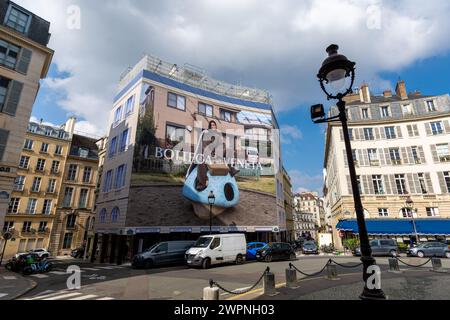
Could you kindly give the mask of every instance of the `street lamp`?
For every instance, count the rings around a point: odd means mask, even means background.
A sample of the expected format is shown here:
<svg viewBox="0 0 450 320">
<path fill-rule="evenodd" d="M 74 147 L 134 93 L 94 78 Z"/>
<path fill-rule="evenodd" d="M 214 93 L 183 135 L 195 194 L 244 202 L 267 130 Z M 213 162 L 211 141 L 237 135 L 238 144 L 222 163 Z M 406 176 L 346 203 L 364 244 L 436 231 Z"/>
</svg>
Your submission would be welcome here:
<svg viewBox="0 0 450 320">
<path fill-rule="evenodd" d="M 214 205 L 215 201 L 215 196 L 212 190 L 211 190 L 208 197 L 208 201 L 210 206 L 210 226 L 209 231 L 210 229 L 210 234 L 212 234 L 212 206 Z"/>
<path fill-rule="evenodd" d="M 414 230 L 416 241 L 417 244 L 419 241 L 419 239 L 416 226 L 414 215 L 414 203 L 410 196 L 408 196 L 405 202 L 405 205 L 408 210 L 409 208 L 409 212 L 411 212 L 411 216 L 414 229 Z"/>
<path fill-rule="evenodd" d="M 334 122 L 341 121 L 343 132 L 350 176 L 353 193 L 353 197 L 359 232 L 361 252 L 361 260 L 363 264 L 363 279 L 365 284 L 360 299 L 386 299 L 384 292 L 380 289 L 368 289 L 367 282 L 370 275 L 367 271 L 369 267 L 376 264 L 375 260 L 372 256 L 364 215 L 364 211 L 361 200 L 349 135 L 344 97 L 351 92 L 355 77 L 355 63 L 347 59 L 344 55 L 338 54 L 339 47 L 333 43 L 326 50 L 328 56 L 323 62 L 317 76 L 319 80 L 321 88 L 326 95 L 328 100 L 338 100 L 337 105 L 339 111 L 338 115 L 325 118 L 325 112 L 322 104 L 311 106 L 311 117 L 314 123 Z"/>
</svg>

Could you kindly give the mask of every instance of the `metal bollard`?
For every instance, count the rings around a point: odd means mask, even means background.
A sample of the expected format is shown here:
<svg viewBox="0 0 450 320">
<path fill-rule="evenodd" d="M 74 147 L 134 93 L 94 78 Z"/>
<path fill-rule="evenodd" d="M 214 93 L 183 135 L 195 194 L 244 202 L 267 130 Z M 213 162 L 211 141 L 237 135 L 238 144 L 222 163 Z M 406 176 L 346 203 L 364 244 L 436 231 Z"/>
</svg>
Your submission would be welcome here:
<svg viewBox="0 0 450 320">
<path fill-rule="evenodd" d="M 434 257 L 431 259 L 432 265 L 432 269 L 431 271 L 435 272 L 446 273 L 447 271 L 442 269 L 442 265 L 441 260 L 442 259 Z"/>
<path fill-rule="evenodd" d="M 326 268 L 327 270 L 327 278 L 330 280 L 339 280 L 339 278 L 337 276 L 337 269 L 336 265 L 330 264 L 328 264 Z"/>
<path fill-rule="evenodd" d="M 297 277 L 297 273 L 295 269 L 291 268 L 287 268 L 285 272 L 286 276 L 286 287 L 291 288 L 298 288 Z"/>
<path fill-rule="evenodd" d="M 389 263 L 389 272 L 396 273 L 401 273 L 400 269 L 399 268 L 398 260 L 394 258 L 390 258 L 388 259 Z"/>
<path fill-rule="evenodd" d="M 210 287 L 205 287 L 203 290 L 203 300 L 219 300 L 219 289 L 218 287 L 214 287 L 208 286 Z"/>
<path fill-rule="evenodd" d="M 274 274 L 270 272 L 266 272 L 264 276 L 263 285 L 263 291 L 264 295 L 267 295 L 272 296 L 277 294 L 276 290 L 275 289 L 275 276 Z"/>
</svg>

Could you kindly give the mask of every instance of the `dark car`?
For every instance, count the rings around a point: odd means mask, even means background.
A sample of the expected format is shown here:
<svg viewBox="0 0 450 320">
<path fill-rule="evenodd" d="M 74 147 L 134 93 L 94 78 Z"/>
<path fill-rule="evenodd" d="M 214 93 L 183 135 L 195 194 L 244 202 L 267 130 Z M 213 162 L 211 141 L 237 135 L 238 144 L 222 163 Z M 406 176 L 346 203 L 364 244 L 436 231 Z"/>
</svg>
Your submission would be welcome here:
<svg viewBox="0 0 450 320">
<path fill-rule="evenodd" d="M 185 252 L 195 244 L 195 241 L 167 241 L 158 243 L 152 246 L 143 252 L 138 254 L 133 257 L 132 262 L 132 267 L 137 268 L 143 267 L 148 268 L 159 265 L 171 265 L 176 264 L 181 265 L 185 263 Z"/>
<path fill-rule="evenodd" d="M 303 254 L 319 254 L 317 245 L 313 242 L 312 241 L 308 241 L 303 243 L 302 250 Z"/>
<path fill-rule="evenodd" d="M 276 242 L 268 244 L 261 249 L 256 252 L 256 258 L 260 261 L 270 262 L 276 260 L 294 260 L 296 257 L 295 251 L 289 243 Z"/>
<path fill-rule="evenodd" d="M 393 257 L 397 256 L 397 255 L 399 251 L 398 246 L 396 240 L 392 239 L 375 239 L 370 241 L 370 246 L 372 250 L 372 255 L 375 256 L 389 256 Z M 354 254 L 358 256 L 361 255 L 360 247 L 356 247 Z"/>
</svg>

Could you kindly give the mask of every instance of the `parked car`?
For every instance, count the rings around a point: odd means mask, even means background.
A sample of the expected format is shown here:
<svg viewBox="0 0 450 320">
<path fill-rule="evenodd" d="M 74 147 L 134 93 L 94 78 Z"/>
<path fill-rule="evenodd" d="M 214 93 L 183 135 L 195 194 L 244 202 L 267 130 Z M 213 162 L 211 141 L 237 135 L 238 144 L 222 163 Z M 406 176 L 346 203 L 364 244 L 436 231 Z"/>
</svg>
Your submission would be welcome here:
<svg viewBox="0 0 450 320">
<path fill-rule="evenodd" d="M 244 234 L 217 234 L 215 235 L 201 236 L 197 241 L 186 253 L 185 259 L 188 266 L 200 266 L 205 269 L 209 268 L 212 265 L 216 264 L 233 262 L 237 264 L 242 264 L 245 260 L 247 249 L 246 239 Z"/>
<path fill-rule="evenodd" d="M 251 242 L 247 244 L 247 247 L 246 260 L 252 260 L 256 259 L 256 252 L 260 249 L 267 245 L 267 243 L 263 242 Z"/>
<path fill-rule="evenodd" d="M 307 241 L 303 243 L 302 250 L 303 254 L 319 254 L 318 249 L 317 244 L 311 241 Z"/>
<path fill-rule="evenodd" d="M 50 256 L 50 251 L 49 253 L 46 249 L 42 248 L 39 248 L 32 250 L 29 252 L 37 254 L 40 258 L 49 258 Z"/>
<path fill-rule="evenodd" d="M 256 258 L 260 261 L 270 262 L 276 260 L 294 260 L 296 257 L 295 251 L 289 243 L 276 242 L 268 244 L 264 247 L 257 251 Z"/>
<path fill-rule="evenodd" d="M 160 265 L 180 264 L 184 264 L 184 255 L 187 250 L 196 242 L 194 241 L 167 241 L 165 242 L 160 242 L 155 244 L 143 252 L 138 254 L 133 257 L 132 262 L 132 267 L 135 268 L 141 268 L 139 267 L 149 268 Z"/>
<path fill-rule="evenodd" d="M 397 255 L 399 251 L 398 246 L 396 240 L 392 239 L 375 239 L 370 241 L 370 246 L 372 250 L 372 255 L 375 256 L 389 256 L 393 257 L 397 256 Z M 354 255 L 359 256 L 361 255 L 361 251 L 359 246 L 355 250 Z"/>
<path fill-rule="evenodd" d="M 448 245 L 448 244 L 441 242 L 426 242 L 418 244 L 416 247 L 411 248 L 407 250 L 407 255 L 409 256 L 413 256 L 420 257 L 420 258 L 428 256 L 428 257 L 432 256 L 436 256 L 450 258 L 450 249 Z"/>
<path fill-rule="evenodd" d="M 17 254 L 8 261 L 5 266 L 6 269 L 15 272 L 21 272 L 23 268 L 26 264 L 26 257 L 31 254 L 27 253 L 20 253 L 22 254 Z M 39 257 L 37 254 L 34 254 L 34 259 L 38 261 Z"/>
</svg>

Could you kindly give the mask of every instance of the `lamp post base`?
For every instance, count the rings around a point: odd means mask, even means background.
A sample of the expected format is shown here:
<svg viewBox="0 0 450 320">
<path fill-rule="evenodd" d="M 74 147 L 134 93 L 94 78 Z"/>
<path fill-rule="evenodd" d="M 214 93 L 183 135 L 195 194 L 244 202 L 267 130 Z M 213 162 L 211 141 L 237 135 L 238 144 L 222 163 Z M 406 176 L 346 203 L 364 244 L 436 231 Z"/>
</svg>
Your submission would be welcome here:
<svg viewBox="0 0 450 320">
<path fill-rule="evenodd" d="M 384 293 L 381 289 L 373 289 L 371 290 L 369 289 L 365 286 L 363 290 L 363 291 L 359 297 L 362 300 L 385 300 L 387 299 Z"/>
</svg>

